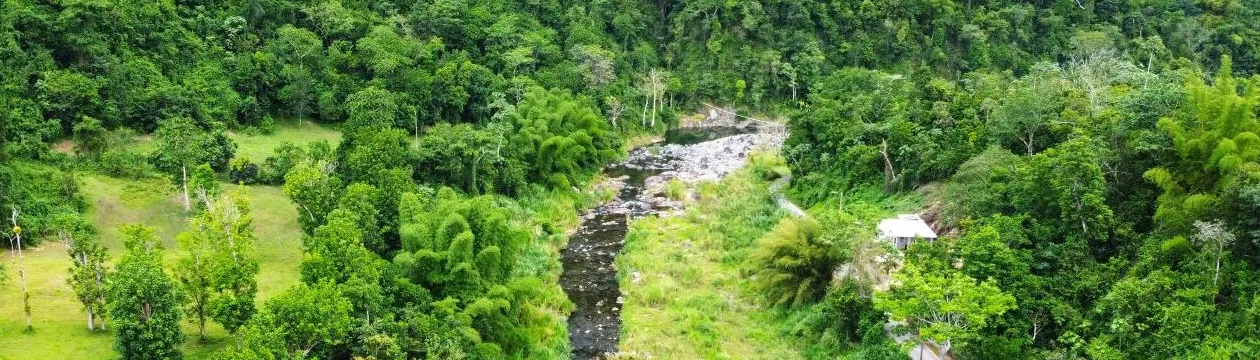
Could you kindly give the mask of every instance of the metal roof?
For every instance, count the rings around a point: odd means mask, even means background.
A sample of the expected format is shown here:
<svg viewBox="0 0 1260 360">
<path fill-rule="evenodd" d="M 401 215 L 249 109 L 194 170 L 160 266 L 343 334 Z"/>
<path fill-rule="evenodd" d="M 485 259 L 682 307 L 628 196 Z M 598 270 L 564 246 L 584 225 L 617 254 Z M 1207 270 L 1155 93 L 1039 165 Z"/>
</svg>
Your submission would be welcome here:
<svg viewBox="0 0 1260 360">
<path fill-rule="evenodd" d="M 936 233 L 916 214 L 900 214 L 895 218 L 885 219 L 880 222 L 877 227 L 879 234 L 881 238 L 919 238 L 932 239 L 937 238 Z"/>
</svg>

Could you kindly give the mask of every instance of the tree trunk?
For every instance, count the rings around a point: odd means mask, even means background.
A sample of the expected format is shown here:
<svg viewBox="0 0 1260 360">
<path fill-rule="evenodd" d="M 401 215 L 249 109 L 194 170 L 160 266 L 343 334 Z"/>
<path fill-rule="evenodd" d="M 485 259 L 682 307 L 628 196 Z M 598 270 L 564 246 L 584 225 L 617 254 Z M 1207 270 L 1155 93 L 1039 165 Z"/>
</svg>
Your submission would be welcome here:
<svg viewBox="0 0 1260 360">
<path fill-rule="evenodd" d="M 11 219 L 15 236 L 16 245 L 15 250 L 16 256 L 16 260 L 23 298 L 23 303 L 26 320 L 26 327 L 27 331 L 33 330 L 31 318 L 31 309 L 29 299 L 30 298 L 25 277 L 24 264 L 24 257 L 22 252 L 21 235 L 21 229 L 17 224 L 17 219 L 19 212 L 16 208 L 12 208 Z"/>
<path fill-rule="evenodd" d="M 91 307 L 89 305 L 87 308 L 87 326 L 90 332 L 95 330 L 94 318 L 94 315 Z"/>
<path fill-rule="evenodd" d="M 658 97 L 656 84 L 654 79 L 653 81 L 651 90 L 652 100 L 652 104 L 651 127 L 655 128 L 655 124 L 657 115 L 657 101 Z"/>
<path fill-rule="evenodd" d="M 105 304 L 104 294 L 102 280 L 102 265 L 99 263 L 97 263 L 95 269 L 96 278 L 97 290 L 101 294 L 99 300 L 101 305 Z M 104 315 L 100 315 L 100 328 L 102 331 L 106 330 L 105 323 L 105 319 Z"/>
<path fill-rule="evenodd" d="M 642 127 L 646 128 L 647 124 L 647 117 L 648 103 L 650 95 L 649 94 L 645 94 L 644 100 L 645 100 L 643 107 L 643 111 L 641 117 L 641 127 Z"/>
<path fill-rule="evenodd" d="M 186 165 L 182 165 L 181 167 L 183 183 L 183 195 L 185 211 L 187 212 L 191 212 L 190 200 L 188 188 L 188 181 L 186 169 Z"/>
<path fill-rule="evenodd" d="M 889 193 L 892 185 L 897 179 L 896 173 L 887 150 L 887 144 L 885 139 L 881 143 L 881 153 L 885 163 L 885 177 L 884 192 Z"/>
<path fill-rule="evenodd" d="M 1216 258 L 1215 267 L 1215 271 L 1213 279 L 1213 287 L 1216 288 L 1218 283 L 1219 276 L 1221 267 L 1221 259 L 1223 251 L 1223 248 L 1219 249 Z"/>
<path fill-rule="evenodd" d="M 1027 140 L 1025 143 L 1027 150 L 1027 155 L 1033 155 L 1034 151 L 1034 142 L 1035 132 L 1033 131 L 1029 131 Z"/>
</svg>

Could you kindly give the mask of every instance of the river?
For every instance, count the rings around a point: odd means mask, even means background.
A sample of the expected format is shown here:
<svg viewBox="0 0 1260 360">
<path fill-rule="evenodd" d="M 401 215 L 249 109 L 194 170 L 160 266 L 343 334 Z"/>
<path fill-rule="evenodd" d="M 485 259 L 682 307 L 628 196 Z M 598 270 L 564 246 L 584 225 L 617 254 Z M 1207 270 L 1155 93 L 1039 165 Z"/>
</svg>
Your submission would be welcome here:
<svg viewBox="0 0 1260 360">
<path fill-rule="evenodd" d="M 621 331 L 621 311 L 623 295 L 618 288 L 614 259 L 624 244 L 630 219 L 676 209 L 681 205 L 672 204 L 659 193 L 659 187 L 645 184 L 661 184 L 669 178 L 679 178 L 689 182 L 722 177 L 741 166 L 754 147 L 782 140 L 777 137 L 755 134 L 756 128 L 713 127 L 709 128 L 688 128 L 667 133 L 664 141 L 632 150 L 627 160 L 604 168 L 606 177 L 622 185 L 616 198 L 585 215 L 580 226 L 570 237 L 568 245 L 561 255 L 564 269 L 559 282 L 576 308 L 568 319 L 569 336 L 573 347 L 572 359 L 601 359 L 616 351 Z"/>
</svg>

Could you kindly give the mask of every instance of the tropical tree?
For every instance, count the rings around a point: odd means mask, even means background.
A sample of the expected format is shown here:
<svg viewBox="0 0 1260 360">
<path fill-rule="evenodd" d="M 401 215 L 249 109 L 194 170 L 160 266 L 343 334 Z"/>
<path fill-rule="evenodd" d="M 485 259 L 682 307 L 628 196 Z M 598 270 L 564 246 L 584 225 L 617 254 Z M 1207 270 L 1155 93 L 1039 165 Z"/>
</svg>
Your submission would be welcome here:
<svg viewBox="0 0 1260 360">
<path fill-rule="evenodd" d="M 329 212 L 333 210 L 336 204 L 341 186 L 341 181 L 335 172 L 334 166 L 326 161 L 306 161 L 291 168 L 285 176 L 284 192 L 299 208 L 299 223 L 306 234 L 310 234 L 322 223 Z"/>
<path fill-rule="evenodd" d="M 115 348 L 125 359 L 182 359 L 181 347 L 185 339 L 180 325 L 181 315 L 181 296 L 176 285 L 164 270 L 162 262 L 162 246 L 153 228 L 135 224 L 120 226 L 126 250 L 116 266 L 117 270 L 106 287 L 108 312 L 115 324 Z"/>
<path fill-rule="evenodd" d="M 1196 229 L 1196 233 L 1193 238 L 1195 243 L 1200 246 L 1214 258 L 1213 287 L 1217 287 L 1221 270 L 1221 261 L 1236 238 L 1232 233 L 1225 229 L 1223 224 L 1219 222 L 1210 222 L 1196 221 L 1194 225 Z"/>
<path fill-rule="evenodd" d="M 58 238 L 66 246 L 68 254 L 72 261 L 67 281 L 75 291 L 76 298 L 82 303 L 87 314 L 87 326 L 90 331 L 96 330 L 98 324 L 101 331 L 105 330 L 105 293 L 108 269 L 107 265 L 108 257 L 105 247 L 101 245 L 94 227 L 80 216 L 64 215 L 58 218 Z"/>
<path fill-rule="evenodd" d="M 980 282 L 956 270 L 927 272 L 912 262 L 908 263 L 894 275 L 894 286 L 889 292 L 876 294 L 874 302 L 877 309 L 887 312 L 893 320 L 902 321 L 921 339 L 940 345 L 942 353 L 948 353 L 952 346 L 963 346 L 976 337 L 989 320 L 1015 307 L 1015 299 L 998 288 L 992 279 Z"/>
<path fill-rule="evenodd" d="M 239 187 L 230 194 L 216 198 L 203 197 L 205 211 L 191 219 L 189 229 L 179 235 L 181 249 L 187 251 L 187 257 L 178 261 L 176 268 L 177 279 L 188 299 L 187 314 L 198 322 L 200 338 L 205 339 L 205 326 L 207 317 L 221 324 L 228 332 L 233 332 L 248 321 L 255 311 L 254 300 L 257 289 L 256 275 L 260 269 L 254 251 L 254 238 L 248 198 Z"/>
<path fill-rule="evenodd" d="M 289 353 L 299 354 L 304 358 L 317 348 L 336 345 L 344 343 L 352 325 L 351 304 L 333 284 L 325 282 L 314 285 L 299 284 L 268 300 L 264 312 L 260 314 L 261 323 L 276 329 L 282 334 L 285 347 Z M 267 331 L 265 327 L 259 331 Z"/>
<path fill-rule="evenodd" d="M 823 296 L 832 277 L 832 272 L 844 259 L 836 244 L 820 241 L 820 225 L 812 220 L 789 217 L 784 219 L 760 241 L 750 258 L 756 277 L 753 282 L 759 291 L 769 304 L 780 306 L 799 306 L 814 302 Z"/>
<path fill-rule="evenodd" d="M 162 170 L 177 174 L 175 179 L 179 179 L 183 189 L 185 211 L 191 211 L 192 206 L 189 184 L 189 167 L 207 163 L 213 168 L 225 168 L 235 151 L 235 144 L 225 137 L 220 130 L 208 132 L 200 128 L 192 119 L 181 117 L 165 120 L 154 133 L 157 146 L 153 153 L 158 167 Z"/>
</svg>

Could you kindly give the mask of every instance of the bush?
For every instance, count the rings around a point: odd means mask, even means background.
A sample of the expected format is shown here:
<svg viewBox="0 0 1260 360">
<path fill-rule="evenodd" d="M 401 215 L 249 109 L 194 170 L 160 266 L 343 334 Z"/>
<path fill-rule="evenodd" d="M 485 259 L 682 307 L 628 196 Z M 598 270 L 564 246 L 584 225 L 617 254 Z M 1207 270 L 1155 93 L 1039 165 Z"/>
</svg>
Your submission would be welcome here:
<svg viewBox="0 0 1260 360">
<path fill-rule="evenodd" d="M 822 301 L 798 313 L 794 322 L 798 325 L 792 330 L 796 335 L 804 337 L 821 350 L 831 353 L 848 348 L 853 344 L 861 342 L 865 331 L 871 327 L 881 327 L 888 317 L 882 312 L 875 309 L 871 299 L 862 295 L 862 289 L 854 281 L 846 281 L 829 290 Z"/>
<path fill-rule="evenodd" d="M 264 117 L 258 124 L 257 129 L 261 134 L 268 135 L 272 134 L 276 131 L 277 125 L 275 119 L 269 115 Z"/>
<path fill-rule="evenodd" d="M 832 276 L 832 271 L 844 260 L 834 245 L 819 241 L 820 232 L 819 225 L 812 220 L 789 217 L 783 219 L 773 230 L 762 238 L 752 254 L 750 266 L 755 271 L 755 277 L 752 281 L 769 304 L 777 306 L 799 306 L 811 303 L 822 297 Z"/>
<path fill-rule="evenodd" d="M 285 141 L 275 148 L 275 154 L 266 158 L 259 170 L 258 177 L 258 181 L 262 183 L 276 185 L 280 184 L 284 182 L 284 177 L 293 166 L 307 158 L 307 152 L 300 147 L 290 142 Z"/>
<path fill-rule="evenodd" d="M 686 194 L 686 187 L 684 183 L 676 178 L 670 180 L 666 185 L 665 191 L 668 198 L 677 201 L 683 200 Z"/>
<path fill-rule="evenodd" d="M 146 160 L 145 156 L 125 149 L 117 148 L 107 150 L 101 155 L 97 163 L 98 170 L 104 174 L 112 177 L 138 179 L 146 177 L 150 174 L 155 171 L 154 167 Z"/>
<path fill-rule="evenodd" d="M 774 180 L 788 175 L 790 171 L 784 158 L 778 154 L 773 152 L 755 152 L 750 156 L 749 161 L 750 167 L 757 176 L 765 180 Z"/>
<path fill-rule="evenodd" d="M 253 184 L 258 180 L 260 171 L 259 166 L 251 162 L 247 156 L 241 156 L 236 158 L 231 162 L 228 174 L 231 182 L 239 184 Z"/>
</svg>

